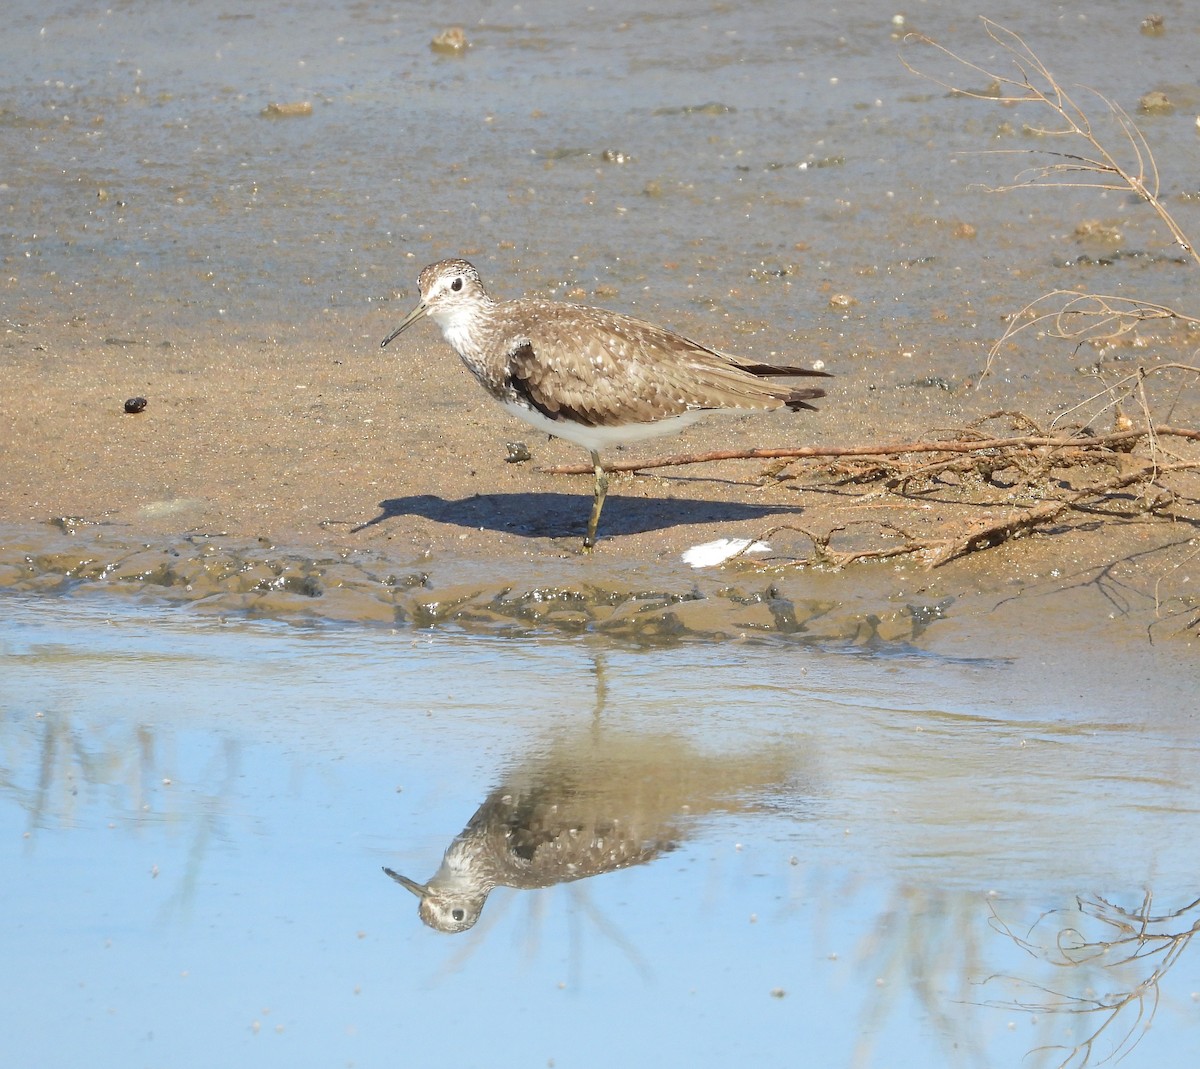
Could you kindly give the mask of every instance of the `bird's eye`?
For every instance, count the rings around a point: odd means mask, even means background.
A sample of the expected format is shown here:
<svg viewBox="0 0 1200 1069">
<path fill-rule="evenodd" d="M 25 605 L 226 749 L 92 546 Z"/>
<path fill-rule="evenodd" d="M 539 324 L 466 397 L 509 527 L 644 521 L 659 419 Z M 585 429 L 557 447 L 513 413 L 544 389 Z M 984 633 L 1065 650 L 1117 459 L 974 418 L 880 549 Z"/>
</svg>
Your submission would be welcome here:
<svg viewBox="0 0 1200 1069">
<path fill-rule="evenodd" d="M 461 277 L 455 277 L 452 282 L 450 288 L 454 291 L 460 291 L 463 285 L 463 281 Z"/>
<path fill-rule="evenodd" d="M 454 909 L 452 912 L 452 919 L 456 922 L 461 922 L 464 918 L 465 914 L 463 909 Z"/>
</svg>

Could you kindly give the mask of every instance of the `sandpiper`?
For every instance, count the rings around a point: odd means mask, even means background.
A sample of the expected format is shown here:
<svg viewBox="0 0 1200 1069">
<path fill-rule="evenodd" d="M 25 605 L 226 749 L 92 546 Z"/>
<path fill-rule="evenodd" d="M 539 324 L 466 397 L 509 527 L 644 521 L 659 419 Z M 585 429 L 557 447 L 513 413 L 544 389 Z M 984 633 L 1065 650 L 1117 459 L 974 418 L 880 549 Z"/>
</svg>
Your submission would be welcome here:
<svg viewBox="0 0 1200 1069">
<path fill-rule="evenodd" d="M 425 267 L 419 275 L 420 302 L 381 344 L 386 346 L 411 325 L 427 315 L 441 328 L 444 337 L 484 388 L 510 412 L 541 430 L 577 443 L 589 451 L 595 475 L 594 498 L 584 543 L 585 551 L 593 547 L 609 480 L 600 457 L 600 449 L 678 432 L 707 412 L 815 408 L 806 402 L 824 396 L 824 390 L 813 387 L 800 388 L 767 381 L 766 377 L 827 376 L 822 370 L 754 362 L 712 349 L 654 324 L 611 311 L 535 298 L 495 301 L 488 294 L 475 267 L 464 259 L 446 259 Z"/>
</svg>

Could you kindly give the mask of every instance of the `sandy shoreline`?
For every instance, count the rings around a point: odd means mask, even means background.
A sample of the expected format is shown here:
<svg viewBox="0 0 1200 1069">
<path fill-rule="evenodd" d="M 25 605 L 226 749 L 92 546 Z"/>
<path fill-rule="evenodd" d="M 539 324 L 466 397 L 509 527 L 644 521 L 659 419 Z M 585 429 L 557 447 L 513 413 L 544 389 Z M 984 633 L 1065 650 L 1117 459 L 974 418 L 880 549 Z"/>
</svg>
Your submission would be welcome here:
<svg viewBox="0 0 1200 1069">
<path fill-rule="evenodd" d="M 920 613 L 947 600 L 974 604 L 1058 585 L 1055 601 L 1068 618 L 1112 611 L 1105 583 L 1120 587 L 1129 642 L 1195 636 L 1185 573 L 1191 527 L 1151 518 L 1073 524 L 930 571 L 912 561 L 830 571 L 788 568 L 809 546 L 795 530 L 778 532 L 770 559 L 696 572 L 679 559 L 688 546 L 722 537 L 753 537 L 788 523 L 821 530 L 890 520 L 933 533 L 962 516 L 962 506 L 946 499 L 916 504 L 821 480 L 816 463 L 791 480 L 760 479 L 763 462 L 732 461 L 614 479 L 596 553 L 586 558 L 579 545 L 590 498 L 590 478 L 550 476 L 540 466 L 581 460 L 578 447 L 538 435 L 493 405 L 431 330 L 380 353 L 375 333 L 389 319 L 375 317 L 179 344 L 48 331 L 11 342 L 3 361 L 7 387 L 0 398 L 5 478 L 0 484 L 3 583 L 10 589 L 60 589 L 86 582 L 154 591 L 187 601 L 217 600 L 261 613 L 334 618 L 419 623 L 454 618 L 443 606 L 463 598 L 457 621 L 506 629 L 525 626 L 583 630 L 602 626 L 617 605 L 648 607 L 659 596 L 672 622 L 641 626 L 710 635 L 806 630 L 807 611 L 773 616 L 762 591 L 775 589 L 788 604 L 823 605 L 814 635 L 849 642 L 870 632 L 870 619 L 894 619 L 892 638 L 912 640 L 912 599 Z M 865 388 L 860 376 L 840 370 L 819 413 L 707 419 L 659 452 L 887 439 L 963 420 L 971 406 L 945 389 Z M 549 588 L 561 594 L 558 616 L 549 607 L 513 609 L 512 598 Z M 506 463 L 509 441 L 526 442 L 533 461 Z M 124 399 L 146 396 L 146 411 L 128 416 Z M 1043 604 L 1030 619 L 1047 623 Z"/>
<path fill-rule="evenodd" d="M 14 340 L 2 361 L 7 387 L 0 399 L 6 477 L 0 487 L 0 521 L 32 526 L 62 516 L 130 527 L 136 537 L 201 532 L 327 547 L 342 538 L 359 547 L 383 541 L 419 552 L 433 550 L 502 555 L 530 550 L 530 538 L 563 538 L 565 551 L 586 525 L 591 479 L 546 476 L 539 467 L 585 459 L 579 447 L 540 435 L 495 407 L 431 330 L 379 351 L 377 339 L 390 319 L 377 315 L 368 321 L 323 323 L 324 338 L 307 329 L 261 330 L 256 338 L 222 336 L 181 343 L 62 331 Z M 809 506 L 785 483 L 756 485 L 762 463 L 712 465 L 650 477 L 617 477 L 601 531 L 606 553 L 650 557 L 680 550 L 717 524 L 723 534 L 750 534 L 771 516 L 786 518 Z M 843 374 L 819 412 L 710 419 L 671 442 L 667 451 L 812 443 L 839 433 L 862 437 L 902 420 L 905 413 L 863 404 L 865 390 Z M 905 400 L 920 417 L 958 410 L 950 395 L 931 389 L 906 391 Z M 527 444 L 532 461 L 508 464 L 508 441 Z M 471 517 L 477 495 L 494 496 L 492 516 Z M 133 395 L 148 399 L 144 412 L 128 416 L 122 406 Z"/>
</svg>

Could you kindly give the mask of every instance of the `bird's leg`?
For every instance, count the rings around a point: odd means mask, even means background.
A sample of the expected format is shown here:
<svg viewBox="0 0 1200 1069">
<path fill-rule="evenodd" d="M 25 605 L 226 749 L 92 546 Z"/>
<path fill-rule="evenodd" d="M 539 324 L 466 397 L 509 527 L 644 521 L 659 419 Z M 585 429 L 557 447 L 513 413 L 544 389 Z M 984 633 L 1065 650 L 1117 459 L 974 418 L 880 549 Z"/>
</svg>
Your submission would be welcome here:
<svg viewBox="0 0 1200 1069">
<path fill-rule="evenodd" d="M 585 552 L 590 551 L 595 543 L 597 529 L 608 486 L 608 474 L 603 467 L 599 453 L 595 451 L 590 452 L 595 475 L 594 498 L 587 531 L 583 545 Z"/>
</svg>

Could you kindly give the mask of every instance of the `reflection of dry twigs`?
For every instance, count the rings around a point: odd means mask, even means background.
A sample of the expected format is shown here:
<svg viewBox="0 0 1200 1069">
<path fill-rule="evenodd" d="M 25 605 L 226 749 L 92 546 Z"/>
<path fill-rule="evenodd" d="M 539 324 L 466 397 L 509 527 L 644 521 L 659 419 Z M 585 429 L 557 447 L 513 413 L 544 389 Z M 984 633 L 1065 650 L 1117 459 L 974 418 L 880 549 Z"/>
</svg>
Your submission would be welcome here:
<svg viewBox="0 0 1200 1069">
<path fill-rule="evenodd" d="M 1047 943 L 1015 933 L 993 910 L 992 926 L 1029 955 L 1052 966 L 1066 970 L 1103 969 L 1106 981 L 1118 980 L 1114 990 L 1098 993 L 1085 975 L 1080 995 L 1013 977 L 993 977 L 989 980 L 1009 980 L 1032 992 L 1029 998 L 988 1004 L 1039 1014 L 1095 1015 L 1095 1025 L 1084 1039 L 1072 1046 L 1054 1045 L 1038 1049 L 1065 1053 L 1057 1069 L 1076 1068 L 1120 1059 L 1137 1045 L 1158 1008 L 1160 983 L 1200 929 L 1200 898 L 1168 913 L 1154 914 L 1149 891 L 1138 909 L 1127 910 L 1101 897 L 1076 900 L 1081 918 L 1097 922 L 1101 930 L 1092 938 L 1075 925 L 1062 926 Z M 1100 1042 L 1111 1043 L 1111 1049 L 1093 1064 Z"/>
</svg>

